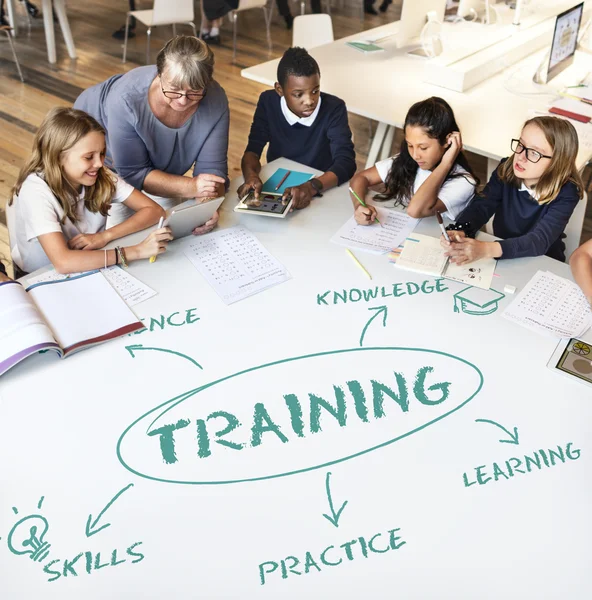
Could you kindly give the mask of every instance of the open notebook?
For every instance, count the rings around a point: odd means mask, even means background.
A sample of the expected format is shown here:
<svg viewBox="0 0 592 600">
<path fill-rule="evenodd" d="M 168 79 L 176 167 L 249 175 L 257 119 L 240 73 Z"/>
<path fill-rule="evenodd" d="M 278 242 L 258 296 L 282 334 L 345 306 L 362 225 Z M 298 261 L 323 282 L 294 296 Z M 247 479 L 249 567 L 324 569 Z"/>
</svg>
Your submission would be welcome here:
<svg viewBox="0 0 592 600">
<path fill-rule="evenodd" d="M 144 328 L 144 326 L 100 272 L 95 271 L 72 278 L 35 284 L 25 290 L 20 283 L 12 281 L 0 284 L 0 376 L 19 362 L 37 352 L 51 349 L 63 357 L 77 351 Z"/>
<path fill-rule="evenodd" d="M 405 269 L 419 272 L 433 276 L 439 276 L 471 285 L 483 289 L 490 288 L 496 265 L 496 260 L 487 258 L 478 260 L 465 265 L 458 265 L 451 263 L 445 255 L 439 238 L 413 233 L 405 242 L 399 257 L 396 262 L 396 266 Z"/>
</svg>

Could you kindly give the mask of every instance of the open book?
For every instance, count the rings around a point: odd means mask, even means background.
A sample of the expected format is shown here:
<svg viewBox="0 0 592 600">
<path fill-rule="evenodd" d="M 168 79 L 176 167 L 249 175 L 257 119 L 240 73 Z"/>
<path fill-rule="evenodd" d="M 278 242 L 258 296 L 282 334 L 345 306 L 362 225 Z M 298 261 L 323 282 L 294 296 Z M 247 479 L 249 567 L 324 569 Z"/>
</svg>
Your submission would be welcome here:
<svg viewBox="0 0 592 600">
<path fill-rule="evenodd" d="M 405 269 L 419 272 L 434 276 L 439 276 L 471 285 L 483 289 L 489 289 L 491 284 L 496 265 L 496 259 L 484 258 L 465 265 L 458 265 L 451 263 L 445 255 L 439 238 L 413 233 L 405 242 L 399 257 L 396 262 L 396 266 Z"/>
<path fill-rule="evenodd" d="M 94 271 L 71 278 L 34 284 L 25 290 L 20 283 L 12 281 L 0 284 L 0 375 L 27 357 L 44 350 L 54 350 L 62 357 L 83 349 L 144 328 L 144 326 L 100 272 Z"/>
</svg>

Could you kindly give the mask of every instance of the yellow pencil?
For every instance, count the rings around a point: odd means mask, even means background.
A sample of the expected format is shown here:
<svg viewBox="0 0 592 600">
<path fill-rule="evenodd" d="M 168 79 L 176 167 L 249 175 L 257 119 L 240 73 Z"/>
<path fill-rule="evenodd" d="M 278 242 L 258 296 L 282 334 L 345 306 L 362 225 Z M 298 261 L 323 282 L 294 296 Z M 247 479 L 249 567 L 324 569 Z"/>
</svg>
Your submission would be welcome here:
<svg viewBox="0 0 592 600">
<path fill-rule="evenodd" d="M 354 261 L 357 265 L 364 273 L 370 280 L 372 280 L 372 276 L 371 275 L 359 261 L 353 253 L 348 249 L 345 250 Z"/>
<path fill-rule="evenodd" d="M 164 219 L 165 218 L 161 217 L 158 224 L 157 229 L 158 229 L 162 228 L 164 220 Z M 151 256 L 149 260 L 150 263 L 154 263 L 156 260 L 157 256 L 155 255 L 153 256 Z"/>
</svg>

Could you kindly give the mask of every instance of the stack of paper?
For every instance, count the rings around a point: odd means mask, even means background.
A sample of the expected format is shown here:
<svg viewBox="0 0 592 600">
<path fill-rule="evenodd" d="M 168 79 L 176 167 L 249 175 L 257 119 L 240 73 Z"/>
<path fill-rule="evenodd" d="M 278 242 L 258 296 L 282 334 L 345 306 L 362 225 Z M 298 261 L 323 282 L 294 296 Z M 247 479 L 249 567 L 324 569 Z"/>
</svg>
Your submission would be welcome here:
<svg viewBox="0 0 592 600">
<path fill-rule="evenodd" d="M 503 316 L 508 319 L 535 331 L 557 337 L 568 338 L 578 338 L 592 325 L 592 312 L 588 303 L 579 287 L 574 283 L 547 271 L 538 271 L 516 298 L 504 311 Z"/>
<path fill-rule="evenodd" d="M 388 252 L 400 245 L 414 229 L 420 220 L 410 217 L 402 210 L 379 208 L 375 206 L 380 222 L 365 226 L 357 224 L 353 215 L 331 239 L 333 243 L 350 248 L 381 254 Z"/>
</svg>

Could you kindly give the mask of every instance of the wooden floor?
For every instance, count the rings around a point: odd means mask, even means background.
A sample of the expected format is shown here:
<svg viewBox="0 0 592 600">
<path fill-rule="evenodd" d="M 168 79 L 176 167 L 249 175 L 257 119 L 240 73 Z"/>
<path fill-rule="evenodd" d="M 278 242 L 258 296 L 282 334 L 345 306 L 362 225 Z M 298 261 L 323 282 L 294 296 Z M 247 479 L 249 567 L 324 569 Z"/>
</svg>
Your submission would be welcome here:
<svg viewBox="0 0 592 600">
<path fill-rule="evenodd" d="M 126 0 L 97 0 L 92 2 L 68 2 L 68 14 L 78 54 L 77 61 L 69 58 L 57 24 L 56 31 L 58 62 L 53 66 L 48 64 L 42 20 L 32 20 L 29 34 L 22 3 L 16 2 L 21 29 L 16 40 L 16 48 L 26 81 L 23 85 L 19 80 L 8 44 L 4 38 L 0 39 L 0 255 L 9 259 L 4 208 L 20 168 L 30 151 L 34 133 L 49 109 L 57 105 L 70 106 L 84 89 L 111 76 L 145 64 L 146 35 L 144 26 L 138 24 L 136 37 L 128 42 L 128 63 L 121 64 L 122 42 L 112 38 L 111 33 L 125 23 Z M 215 77 L 227 92 L 230 106 L 229 174 L 231 178 L 240 174 L 240 159 L 244 150 L 252 117 L 258 96 L 266 87 L 241 78 L 240 70 L 279 56 L 291 43 L 291 35 L 275 7 L 272 25 L 273 51 L 269 55 L 261 26 L 261 11 L 247 11 L 239 15 L 239 48 L 236 64 L 232 64 L 232 28 L 227 19 L 222 30 L 222 45 L 213 47 L 216 56 Z M 333 0 L 332 19 L 336 39 L 398 19 L 402 0 L 395 0 L 386 13 L 360 19 L 359 0 Z M 350 123 L 354 132 L 358 166 L 364 166 L 371 138 L 370 121 L 350 114 Z M 152 58 L 154 62 L 158 50 L 173 33 L 169 27 L 156 27 L 152 33 Z M 486 161 L 479 156 L 469 156 L 474 168 L 481 179 L 485 178 Z M 590 204 L 582 240 L 592 237 L 592 203 Z M 149 0 L 139 0 L 136 8 L 149 8 L 153 3 Z M 299 3 L 291 2 L 293 14 L 299 9 Z M 358 73 L 357 85 L 363 84 Z M 196 4 L 196 16 L 200 12 Z"/>
</svg>

